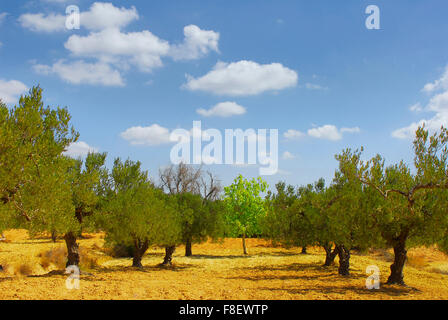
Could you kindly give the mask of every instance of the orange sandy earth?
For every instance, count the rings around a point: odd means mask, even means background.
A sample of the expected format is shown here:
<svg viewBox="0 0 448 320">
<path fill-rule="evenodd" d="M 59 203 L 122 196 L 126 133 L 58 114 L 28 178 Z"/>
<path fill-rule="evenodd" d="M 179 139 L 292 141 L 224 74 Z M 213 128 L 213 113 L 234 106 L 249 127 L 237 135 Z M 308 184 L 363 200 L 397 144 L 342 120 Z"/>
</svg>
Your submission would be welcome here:
<svg viewBox="0 0 448 320">
<path fill-rule="evenodd" d="M 302 255 L 297 248 L 293 249 L 272 246 L 269 242 L 257 239 L 248 239 L 249 256 L 242 256 L 241 240 L 237 239 L 227 239 L 221 243 L 207 243 L 193 246 L 194 257 L 183 257 L 183 247 L 178 248 L 174 257 L 174 266 L 171 270 L 156 266 L 163 260 L 163 249 L 152 248 L 143 260 L 144 270 L 139 270 L 131 267 L 131 259 L 109 257 L 102 250 L 104 236 L 100 234 L 88 235 L 80 242 L 80 246 L 98 259 L 98 266 L 94 267 L 81 276 L 79 290 L 68 290 L 66 286 L 67 275 L 53 271 L 57 268 L 51 264 L 46 270 L 40 264 L 39 253 L 64 246 L 63 240 L 54 243 L 46 239 L 29 240 L 26 231 L 12 230 L 4 233 L 8 242 L 0 242 L 0 263 L 7 269 L 0 273 L 0 299 L 164 299 L 175 300 L 182 299 L 205 300 L 224 299 L 263 300 L 292 299 L 448 299 L 448 257 L 435 249 L 420 248 L 409 250 L 409 261 L 405 268 L 405 279 L 407 287 L 382 285 L 387 279 L 392 256 L 390 251 L 381 250 L 373 251 L 369 254 L 352 254 L 349 278 L 337 275 L 337 265 L 323 269 L 324 251 L 318 248 L 309 248 L 309 254 Z M 381 288 L 377 290 L 368 290 L 365 285 L 367 276 L 365 270 L 368 265 L 377 265 L 381 272 Z M 25 264 L 31 268 L 28 276 L 14 271 Z"/>
</svg>

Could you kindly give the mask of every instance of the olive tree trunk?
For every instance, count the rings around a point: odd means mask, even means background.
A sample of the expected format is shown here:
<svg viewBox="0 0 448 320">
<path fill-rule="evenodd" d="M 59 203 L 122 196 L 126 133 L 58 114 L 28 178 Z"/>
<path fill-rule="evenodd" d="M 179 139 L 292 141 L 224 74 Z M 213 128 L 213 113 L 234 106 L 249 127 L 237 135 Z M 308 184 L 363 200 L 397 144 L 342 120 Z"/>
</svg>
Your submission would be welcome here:
<svg viewBox="0 0 448 320">
<path fill-rule="evenodd" d="M 332 245 L 324 245 L 325 253 L 326 251 L 326 256 L 324 265 L 325 267 L 330 266 L 333 264 L 335 259 L 338 254 L 338 251 L 336 246 L 332 252 Z"/>
<path fill-rule="evenodd" d="M 68 232 L 70 233 L 65 234 L 64 239 L 66 243 L 67 251 L 67 260 L 66 267 L 73 266 L 79 266 L 80 257 L 79 254 L 79 246 L 77 242 L 77 239 L 73 232 Z"/>
<path fill-rule="evenodd" d="M 350 255 L 350 250 L 348 249 L 343 245 L 337 245 L 336 247 L 339 258 L 339 265 L 338 272 L 340 275 L 347 276 L 349 275 Z"/>
<path fill-rule="evenodd" d="M 246 237 L 245 233 L 243 233 L 242 238 L 243 249 L 243 253 L 244 255 L 248 255 L 248 252 L 246 244 Z"/>
<path fill-rule="evenodd" d="M 389 277 L 386 284 L 394 284 L 405 285 L 404 281 L 403 270 L 405 263 L 407 259 L 407 255 L 406 244 L 407 234 L 405 233 L 400 236 L 397 240 L 393 248 L 394 250 L 394 261 L 390 268 L 391 272 Z"/>
<path fill-rule="evenodd" d="M 168 246 L 170 247 L 165 247 L 165 255 L 164 260 L 162 264 L 162 265 L 167 266 L 171 266 L 172 264 L 172 257 L 175 251 L 176 247 L 174 246 Z"/>
<path fill-rule="evenodd" d="M 149 241 L 148 240 L 142 241 L 138 239 L 135 239 L 134 242 L 135 249 L 134 252 L 133 262 L 132 266 L 135 267 L 139 268 L 143 268 L 143 266 L 141 262 L 144 255 L 148 249 L 149 245 Z"/>
<path fill-rule="evenodd" d="M 190 238 L 189 237 L 186 241 L 185 246 L 185 256 L 189 257 L 192 256 L 192 242 Z"/>
<path fill-rule="evenodd" d="M 307 247 L 305 246 L 303 246 L 301 252 L 301 254 L 307 254 Z"/>
</svg>

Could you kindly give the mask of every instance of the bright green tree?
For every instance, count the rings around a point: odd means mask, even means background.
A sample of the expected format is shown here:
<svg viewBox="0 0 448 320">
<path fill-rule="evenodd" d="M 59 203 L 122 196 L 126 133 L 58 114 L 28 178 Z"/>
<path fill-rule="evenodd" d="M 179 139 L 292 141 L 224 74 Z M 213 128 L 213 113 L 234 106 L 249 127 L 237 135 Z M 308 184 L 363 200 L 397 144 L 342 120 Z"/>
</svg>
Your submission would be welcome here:
<svg viewBox="0 0 448 320">
<path fill-rule="evenodd" d="M 260 218 L 265 215 L 265 205 L 262 193 L 267 191 L 268 184 L 259 177 L 251 180 L 244 179 L 242 175 L 239 175 L 230 186 L 224 187 L 225 196 L 225 200 L 227 207 L 226 219 L 231 227 L 231 230 L 234 236 L 242 236 L 243 253 L 246 255 L 248 254 L 246 243 L 246 238 L 261 233 L 259 222 Z"/>
</svg>

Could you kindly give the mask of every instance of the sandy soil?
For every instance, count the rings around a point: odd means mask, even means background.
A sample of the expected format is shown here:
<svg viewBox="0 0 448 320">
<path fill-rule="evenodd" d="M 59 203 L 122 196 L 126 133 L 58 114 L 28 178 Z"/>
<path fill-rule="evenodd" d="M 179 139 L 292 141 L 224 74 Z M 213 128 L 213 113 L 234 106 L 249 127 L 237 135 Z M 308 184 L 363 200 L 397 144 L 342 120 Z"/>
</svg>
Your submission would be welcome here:
<svg viewBox="0 0 448 320">
<path fill-rule="evenodd" d="M 25 231 L 13 230 L 4 233 L 9 241 L 0 243 L 0 264 L 6 268 L 0 275 L 0 299 L 168 299 L 172 300 L 185 299 L 287 299 L 386 299 L 448 299 L 448 257 L 435 249 L 419 248 L 409 251 L 409 262 L 405 269 L 405 280 L 408 286 L 404 287 L 383 285 L 387 278 L 392 255 L 389 251 L 379 250 L 366 254 L 353 254 L 351 260 L 351 275 L 347 277 L 337 276 L 337 265 L 323 269 L 324 251 L 318 248 L 309 248 L 309 254 L 301 255 L 298 249 L 287 249 L 280 247 L 274 247 L 268 242 L 256 239 L 249 239 L 248 243 L 250 256 L 242 256 L 241 240 L 237 239 L 227 239 L 222 243 L 207 243 L 193 246 L 193 257 L 183 257 L 183 247 L 178 247 L 174 259 L 175 265 L 171 270 L 156 266 L 163 260 L 163 250 L 152 248 L 143 260 L 144 270 L 138 270 L 131 267 L 132 259 L 114 259 L 103 253 L 103 234 L 89 235 L 80 242 L 80 246 L 97 260 L 97 266 L 93 266 L 81 277 L 79 290 L 67 290 L 66 285 L 67 275 L 53 271 L 58 268 L 53 265 L 42 267 L 42 261 L 38 254 L 63 247 L 63 242 L 52 243 L 49 239 L 29 239 Z M 365 285 L 367 276 L 365 268 L 370 265 L 377 265 L 381 272 L 381 288 L 377 290 L 368 290 Z"/>
</svg>

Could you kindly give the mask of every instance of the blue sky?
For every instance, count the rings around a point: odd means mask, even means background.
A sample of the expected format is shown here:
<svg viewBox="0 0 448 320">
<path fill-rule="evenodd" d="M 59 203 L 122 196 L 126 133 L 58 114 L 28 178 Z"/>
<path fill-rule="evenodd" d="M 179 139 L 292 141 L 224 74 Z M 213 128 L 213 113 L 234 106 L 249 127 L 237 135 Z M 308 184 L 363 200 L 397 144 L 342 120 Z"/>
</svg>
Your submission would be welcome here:
<svg viewBox="0 0 448 320">
<path fill-rule="evenodd" d="M 166 141 L 167 133 L 176 128 L 191 129 L 193 120 L 201 120 L 204 129 L 279 129 L 279 173 L 265 178 L 272 186 L 278 179 L 296 185 L 312 182 L 321 177 L 331 180 L 337 165 L 334 156 L 345 148 L 365 147 L 366 158 L 380 152 L 390 163 L 401 160 L 412 161 L 412 130 L 423 120 L 433 130 L 448 122 L 448 25 L 446 18 L 448 3 L 442 0 L 420 1 L 297 1 L 122 1 L 100 2 L 81 0 L 0 1 L 0 98 L 12 106 L 27 88 L 39 83 L 44 89 L 45 103 L 54 106 L 67 106 L 73 117 L 73 124 L 81 134 L 80 143 L 71 149 L 72 155 L 81 154 L 90 148 L 109 153 L 109 166 L 115 157 L 140 160 L 152 176 L 157 176 L 158 167 L 169 164 L 172 144 Z M 249 177 L 258 176 L 258 168 L 215 165 L 209 167 L 227 184 L 239 173 Z M 65 29 L 66 9 L 68 5 L 77 5 L 81 12 L 81 27 L 78 31 Z M 367 30 L 365 8 L 372 3 L 380 8 L 380 30 Z M 200 114 L 197 109 L 209 110 Z"/>
</svg>

